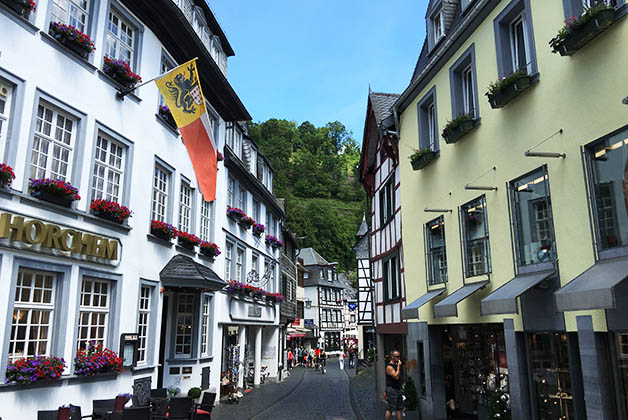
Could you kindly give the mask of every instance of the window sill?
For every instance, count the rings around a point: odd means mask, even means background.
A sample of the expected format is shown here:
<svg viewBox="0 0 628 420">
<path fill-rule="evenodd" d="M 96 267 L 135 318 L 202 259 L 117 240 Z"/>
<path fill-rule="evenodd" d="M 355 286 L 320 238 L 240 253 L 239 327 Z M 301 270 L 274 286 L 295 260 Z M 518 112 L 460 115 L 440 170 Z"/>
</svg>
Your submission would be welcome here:
<svg viewBox="0 0 628 420">
<path fill-rule="evenodd" d="M 30 19 L 26 19 L 16 13 L 7 6 L 1 3 L 0 4 L 0 13 L 4 14 L 33 35 L 35 35 L 39 30 L 39 28 L 30 22 Z M 31 16 L 33 15 L 31 12 Z"/>
<path fill-rule="evenodd" d="M 83 67 L 91 73 L 97 72 L 97 67 L 96 67 L 86 59 L 81 57 L 59 42 L 54 38 L 47 33 L 42 30 L 40 33 L 42 40 L 58 50 L 77 63 Z"/>
<path fill-rule="evenodd" d="M 507 87 L 501 92 L 497 94 L 492 94 L 486 93 L 490 105 L 492 109 L 500 109 L 506 106 L 510 103 L 514 101 L 520 96 L 533 87 L 539 82 L 540 76 L 538 72 L 534 74 L 523 76 L 515 81 L 512 85 Z"/>
<path fill-rule="evenodd" d="M 243 302 L 258 304 L 264 306 L 274 306 L 276 302 L 268 302 L 264 300 L 257 300 L 247 296 L 241 296 L 233 294 L 234 295 L 228 295 L 232 298 L 238 300 L 245 301 Z"/>
<path fill-rule="evenodd" d="M 465 121 L 454 131 L 449 132 L 447 136 L 443 135 L 444 140 L 448 144 L 454 144 L 460 140 L 461 138 L 465 136 L 470 132 L 476 129 L 481 123 L 481 117 L 475 117 L 471 122 L 471 124 L 466 124 L 469 120 Z"/>
<path fill-rule="evenodd" d="M 128 221 L 126 221 L 121 224 L 116 223 L 94 215 L 90 213 L 83 213 L 83 220 L 92 222 L 97 225 L 124 233 L 127 233 L 133 229 L 128 223 Z"/>
<path fill-rule="evenodd" d="M 551 262 L 532 264 L 524 265 L 518 267 L 518 274 L 528 274 L 533 273 L 550 270 L 554 268 L 557 261 Z"/>
<path fill-rule="evenodd" d="M 167 241 L 149 233 L 147 235 L 147 239 L 152 242 L 159 245 L 166 247 L 172 248 L 173 244 L 171 241 Z"/>
<path fill-rule="evenodd" d="M 487 274 L 482 274 L 471 276 L 465 276 L 465 278 L 464 285 L 469 284 L 479 283 L 481 282 L 490 281 L 490 273 L 485 273 Z"/>
<path fill-rule="evenodd" d="M 79 216 L 85 213 L 80 211 L 72 207 L 68 208 L 47 201 L 41 200 L 31 196 L 32 195 L 15 191 L 13 194 L 17 195 L 22 203 L 29 204 L 39 208 L 45 210 L 66 216 L 77 220 Z"/>
<path fill-rule="evenodd" d="M 210 257 L 199 252 L 198 255 L 198 257 L 202 260 L 206 261 L 211 264 L 212 264 L 215 262 L 215 258 L 217 257 Z"/>
<path fill-rule="evenodd" d="M 100 79 L 106 82 L 112 86 L 118 93 L 124 90 L 124 87 L 109 76 L 99 69 L 97 69 L 98 75 Z M 134 88 L 134 91 L 126 95 L 126 97 L 129 97 L 139 104 L 143 100 L 134 93 L 138 90 Z"/>
<path fill-rule="evenodd" d="M 132 368 L 131 370 L 134 375 L 137 374 L 145 373 L 145 372 L 154 370 L 154 369 L 159 367 L 159 365 L 140 365 L 142 366 L 137 366 Z"/>
<path fill-rule="evenodd" d="M 382 304 L 386 304 L 399 303 L 403 300 L 402 299 L 401 297 L 394 297 L 396 298 L 391 298 L 382 301 Z"/>
<path fill-rule="evenodd" d="M 177 251 L 193 257 L 197 254 L 195 250 L 191 250 L 187 248 L 182 246 L 177 243 L 176 245 L 175 243 L 175 250 L 177 250 Z"/>
<path fill-rule="evenodd" d="M 25 390 L 30 390 L 38 388 L 57 387 L 61 387 L 66 382 L 69 384 L 104 381 L 115 379 L 121 374 L 112 372 L 110 373 L 105 373 L 92 376 L 65 375 L 57 380 L 47 380 L 36 382 L 32 384 L 19 384 L 15 383 L 5 384 L 0 384 L 0 392 L 9 392 Z"/>
<path fill-rule="evenodd" d="M 598 251 L 598 260 L 603 260 L 615 258 L 628 256 L 628 246 L 624 247 L 618 247 L 610 249 L 602 250 Z"/>
<path fill-rule="evenodd" d="M 174 128 L 166 122 L 164 120 L 159 114 L 155 114 L 155 116 L 158 122 L 166 128 L 169 132 L 178 138 L 180 134 L 178 130 Z"/>
<path fill-rule="evenodd" d="M 197 364 L 201 361 L 200 360 L 199 358 L 170 358 L 165 361 L 170 365 L 184 365 Z"/>
</svg>

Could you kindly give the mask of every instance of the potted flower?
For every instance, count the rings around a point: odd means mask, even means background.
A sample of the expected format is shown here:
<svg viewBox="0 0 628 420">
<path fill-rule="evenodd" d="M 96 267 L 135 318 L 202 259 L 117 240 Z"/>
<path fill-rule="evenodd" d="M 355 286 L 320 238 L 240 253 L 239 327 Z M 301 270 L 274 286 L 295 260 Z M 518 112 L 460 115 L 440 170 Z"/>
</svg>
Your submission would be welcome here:
<svg viewBox="0 0 628 420">
<path fill-rule="evenodd" d="M 285 246 L 285 244 L 280 240 L 276 237 L 272 235 L 266 235 L 265 240 L 266 244 L 269 245 L 275 249 Z"/>
<path fill-rule="evenodd" d="M 227 287 L 226 292 L 231 295 L 237 294 L 238 295 L 244 295 L 245 293 L 245 286 L 243 283 L 233 280 L 228 280 L 227 283 Z"/>
<path fill-rule="evenodd" d="M 264 290 L 260 288 L 255 287 L 252 291 L 251 297 L 252 295 L 253 299 L 259 300 L 265 298 L 267 292 Z"/>
<path fill-rule="evenodd" d="M 132 71 L 130 67 L 124 60 L 118 59 L 112 59 L 104 55 L 103 71 L 104 73 L 120 84 L 127 90 L 132 90 L 137 83 L 141 83 L 142 80 L 140 76 Z"/>
<path fill-rule="evenodd" d="M 240 225 L 246 229 L 248 229 L 252 227 L 252 226 L 256 224 L 256 221 L 252 218 L 248 216 L 243 216 L 245 217 L 240 218 L 238 222 Z"/>
<path fill-rule="evenodd" d="M 79 349 L 74 360 L 75 364 L 75 374 L 79 376 L 93 376 L 105 373 L 119 373 L 123 372 L 123 363 L 122 358 L 118 357 L 117 353 L 109 349 L 105 348 L 100 344 L 96 344 L 95 341 L 90 341 L 86 349 Z"/>
<path fill-rule="evenodd" d="M 0 0 L 4 4 L 9 8 L 19 15 L 28 20 L 30 13 L 36 11 L 36 5 L 35 1 L 31 0 Z"/>
<path fill-rule="evenodd" d="M 579 17 L 572 16 L 564 22 L 564 26 L 560 29 L 558 33 L 549 43 L 553 53 L 560 53 L 561 56 L 570 56 L 574 54 L 591 40 L 611 25 L 615 20 L 615 10 L 613 6 L 602 3 L 586 9 L 583 15 Z"/>
<path fill-rule="evenodd" d="M 210 242 L 205 241 L 201 241 L 200 246 L 200 250 L 201 254 L 202 254 L 212 259 L 212 260 L 216 257 L 221 254 L 221 252 L 217 244 Z"/>
<path fill-rule="evenodd" d="M 228 206 L 227 211 L 227 216 L 232 218 L 233 219 L 237 222 L 238 221 L 242 218 L 246 216 L 246 215 L 243 210 L 234 207 Z"/>
<path fill-rule="evenodd" d="M 458 116 L 454 119 L 447 122 L 442 132 L 442 136 L 448 144 L 452 144 L 456 142 L 463 136 L 468 132 L 472 130 L 475 126 L 473 114 L 469 113 L 463 113 Z"/>
<path fill-rule="evenodd" d="M 259 237 L 265 232 L 265 227 L 263 224 L 255 223 L 253 226 L 252 232 L 254 236 Z"/>
<path fill-rule="evenodd" d="M 525 90 L 531 86 L 531 77 L 526 70 L 520 70 L 498 80 L 490 84 L 488 90 L 485 95 L 488 97 L 490 105 L 494 109 L 501 108 L 518 96 Z"/>
<path fill-rule="evenodd" d="M 75 27 L 58 22 L 51 22 L 49 28 L 49 34 L 55 38 L 55 39 L 80 56 L 81 58 L 85 58 L 96 49 L 93 42 L 89 36 L 85 34 Z"/>
<path fill-rule="evenodd" d="M 177 129 L 177 125 L 172 114 L 172 113 L 167 105 L 160 105 L 159 108 L 159 116 L 171 127 L 176 130 Z"/>
<path fill-rule="evenodd" d="M 250 284 L 246 284 L 244 287 L 244 294 L 248 296 L 253 296 L 253 295 L 259 288 L 254 286 Z"/>
<path fill-rule="evenodd" d="M 219 162 L 224 160 L 223 154 L 219 151 L 217 151 L 217 161 Z"/>
<path fill-rule="evenodd" d="M 0 166 L 0 187 L 5 188 L 7 188 L 11 186 L 12 182 L 15 178 L 15 175 L 13 169 L 9 166 L 3 163 Z"/>
<path fill-rule="evenodd" d="M 94 199 L 90 205 L 90 210 L 94 215 L 113 222 L 121 224 L 128 218 L 131 216 L 132 212 L 127 207 L 112 201 L 101 199 Z"/>
<path fill-rule="evenodd" d="M 434 151 L 428 147 L 423 149 L 415 149 L 415 152 L 409 157 L 413 170 L 419 170 L 423 168 L 428 164 L 435 159 L 437 155 L 435 151 Z"/>
<path fill-rule="evenodd" d="M 284 301 L 285 301 L 285 297 L 280 293 L 276 293 L 266 292 L 266 293 L 265 297 L 267 302 L 276 303 L 280 303 Z"/>
<path fill-rule="evenodd" d="M 167 388 L 167 390 L 168 396 L 172 398 L 176 397 L 181 393 L 181 389 L 172 385 Z"/>
<path fill-rule="evenodd" d="M 39 199 L 46 201 L 65 207 L 71 207 L 73 201 L 80 200 L 80 196 L 78 193 L 78 189 L 74 187 L 68 182 L 45 178 L 47 179 L 30 179 L 29 184 L 28 191 L 30 195 Z"/>
<path fill-rule="evenodd" d="M 55 357 L 45 356 L 38 356 L 34 357 L 17 359 L 8 363 L 5 374 L 5 383 L 10 383 L 29 384 L 44 380 L 58 380 L 61 376 L 66 366 L 64 359 Z"/>
<path fill-rule="evenodd" d="M 187 232 L 182 232 L 178 231 L 178 244 L 185 248 L 190 250 L 194 250 L 194 247 L 200 244 L 202 242 L 198 236 L 191 234 Z"/>
<path fill-rule="evenodd" d="M 155 236 L 166 241 L 169 241 L 177 236 L 178 233 L 175 227 L 167 223 L 155 220 L 152 220 L 151 223 L 150 233 Z"/>
</svg>

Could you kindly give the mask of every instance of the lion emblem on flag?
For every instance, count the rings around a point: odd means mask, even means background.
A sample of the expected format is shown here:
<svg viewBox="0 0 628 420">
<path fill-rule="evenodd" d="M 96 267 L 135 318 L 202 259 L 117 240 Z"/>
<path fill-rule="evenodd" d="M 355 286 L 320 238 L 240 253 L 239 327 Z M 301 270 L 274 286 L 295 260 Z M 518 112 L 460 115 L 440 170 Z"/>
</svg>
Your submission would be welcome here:
<svg viewBox="0 0 628 420">
<path fill-rule="evenodd" d="M 198 80 L 195 73 L 193 64 L 187 68 L 190 76 L 186 78 L 185 73 L 180 73 L 175 76 L 173 80 L 165 83 L 177 107 L 181 109 L 185 113 L 196 113 L 196 105 L 202 105 L 202 97 Z"/>
</svg>

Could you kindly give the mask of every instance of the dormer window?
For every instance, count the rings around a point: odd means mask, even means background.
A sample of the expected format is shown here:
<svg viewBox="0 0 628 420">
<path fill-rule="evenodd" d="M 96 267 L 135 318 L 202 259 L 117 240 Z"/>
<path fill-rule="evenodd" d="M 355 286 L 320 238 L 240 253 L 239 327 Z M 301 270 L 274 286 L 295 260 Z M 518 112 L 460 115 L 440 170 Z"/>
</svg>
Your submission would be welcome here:
<svg viewBox="0 0 628 420">
<path fill-rule="evenodd" d="M 445 35 L 443 18 L 443 14 L 440 10 L 432 19 L 433 36 L 434 44 L 438 43 L 441 38 Z"/>
</svg>

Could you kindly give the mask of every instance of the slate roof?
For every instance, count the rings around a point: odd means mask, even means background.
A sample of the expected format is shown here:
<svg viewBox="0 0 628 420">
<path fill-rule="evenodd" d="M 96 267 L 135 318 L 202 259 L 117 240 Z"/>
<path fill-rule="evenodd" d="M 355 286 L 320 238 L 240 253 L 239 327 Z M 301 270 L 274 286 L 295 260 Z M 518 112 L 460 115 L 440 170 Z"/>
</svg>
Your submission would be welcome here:
<svg viewBox="0 0 628 420">
<path fill-rule="evenodd" d="M 357 290 L 352 287 L 348 278 L 344 273 L 342 273 L 338 275 L 339 283 L 340 283 L 344 286 L 345 295 L 349 298 L 353 300 L 357 300 Z"/>
<path fill-rule="evenodd" d="M 214 271 L 207 267 L 194 261 L 192 258 L 182 255 L 175 255 L 160 272 L 160 277 L 164 286 L 187 288 L 197 288 L 209 290 L 219 290 L 227 285 Z"/>
<path fill-rule="evenodd" d="M 303 262 L 303 266 L 320 265 L 329 265 L 330 263 L 328 262 L 319 254 L 312 248 L 304 248 L 299 251 L 299 258 L 302 258 Z"/>
<path fill-rule="evenodd" d="M 400 95 L 398 94 L 379 92 L 370 92 L 369 95 L 371 102 L 373 111 L 375 115 L 376 120 L 378 127 L 380 126 L 383 121 L 391 115 L 392 107 Z"/>
<path fill-rule="evenodd" d="M 368 226 L 365 219 L 365 216 L 363 216 L 363 219 L 360 226 L 358 231 L 356 234 L 357 237 L 361 237 L 367 234 L 368 232 Z"/>
</svg>

